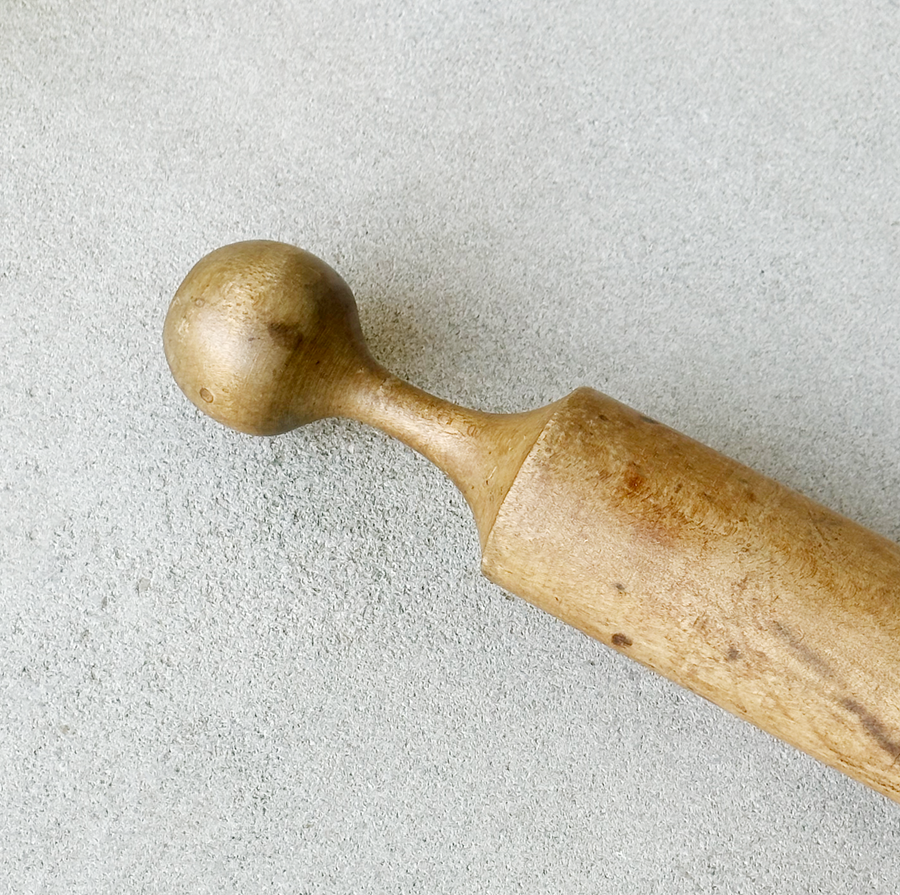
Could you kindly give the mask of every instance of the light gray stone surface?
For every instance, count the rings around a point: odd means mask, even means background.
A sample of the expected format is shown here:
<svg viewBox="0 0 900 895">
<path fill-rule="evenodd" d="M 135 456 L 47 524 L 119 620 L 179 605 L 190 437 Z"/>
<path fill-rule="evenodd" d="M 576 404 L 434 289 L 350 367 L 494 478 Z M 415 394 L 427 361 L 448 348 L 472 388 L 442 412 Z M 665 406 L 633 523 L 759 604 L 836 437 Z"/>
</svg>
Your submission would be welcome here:
<svg viewBox="0 0 900 895">
<path fill-rule="evenodd" d="M 354 287 L 375 356 L 402 375 L 442 396 L 495 411 L 531 408 L 588 383 L 746 462 L 894 539 L 900 539 L 900 8 L 895 0 L 776 0 L 772 2 L 355 2 L 4 2 L 0 25 L 0 891 L 14 893 L 775 893 L 895 893 L 900 872 L 900 808 L 505 595 L 479 577 L 475 533 L 461 496 L 422 458 L 355 423 L 330 421 L 269 441 L 240 436 L 199 417 L 167 373 L 159 335 L 168 300 L 191 264 L 216 245 L 259 236 L 297 243 L 330 261 Z"/>
</svg>

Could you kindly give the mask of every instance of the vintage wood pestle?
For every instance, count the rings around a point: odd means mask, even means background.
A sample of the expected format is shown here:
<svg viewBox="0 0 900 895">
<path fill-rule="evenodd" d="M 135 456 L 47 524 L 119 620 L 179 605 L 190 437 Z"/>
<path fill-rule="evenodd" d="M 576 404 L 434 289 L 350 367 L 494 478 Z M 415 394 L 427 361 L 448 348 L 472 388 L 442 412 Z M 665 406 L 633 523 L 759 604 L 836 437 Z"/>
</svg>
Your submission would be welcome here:
<svg viewBox="0 0 900 895">
<path fill-rule="evenodd" d="M 395 436 L 437 464 L 461 490 L 473 512 L 483 552 L 482 569 L 490 580 L 719 705 L 900 802 L 900 547 L 752 470 L 587 387 L 532 412 L 505 415 L 476 412 L 433 397 L 392 375 L 373 360 L 365 346 L 351 290 L 336 272 L 311 254 L 281 243 L 253 240 L 217 249 L 194 266 L 178 290 L 165 321 L 164 345 L 171 372 L 190 400 L 211 417 L 241 432 L 270 436 L 329 415 L 359 419 Z"/>
</svg>

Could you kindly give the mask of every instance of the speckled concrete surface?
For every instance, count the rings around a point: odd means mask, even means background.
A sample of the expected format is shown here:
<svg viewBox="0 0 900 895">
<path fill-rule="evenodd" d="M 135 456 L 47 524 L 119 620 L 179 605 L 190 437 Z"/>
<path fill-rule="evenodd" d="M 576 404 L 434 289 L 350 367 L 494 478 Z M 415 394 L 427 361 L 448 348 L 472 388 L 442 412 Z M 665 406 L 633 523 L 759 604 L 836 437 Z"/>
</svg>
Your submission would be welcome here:
<svg viewBox="0 0 900 895">
<path fill-rule="evenodd" d="M 0 891 L 24 893 L 765 893 L 895 893 L 900 871 L 900 808 L 505 595 L 479 577 L 476 535 L 463 501 L 441 474 L 407 449 L 355 424 L 331 420 L 270 441 L 236 435 L 203 418 L 181 397 L 166 368 L 159 334 L 169 298 L 193 262 L 216 245 L 261 236 L 299 244 L 328 260 L 353 286 L 375 357 L 440 396 L 492 410 L 524 410 L 588 383 L 775 477 L 894 539 L 900 539 L 900 7 L 891 0 L 719 3 L 476 2 L 30 3 L 11 1 L 0 14 L 0 830 Z"/>
</svg>

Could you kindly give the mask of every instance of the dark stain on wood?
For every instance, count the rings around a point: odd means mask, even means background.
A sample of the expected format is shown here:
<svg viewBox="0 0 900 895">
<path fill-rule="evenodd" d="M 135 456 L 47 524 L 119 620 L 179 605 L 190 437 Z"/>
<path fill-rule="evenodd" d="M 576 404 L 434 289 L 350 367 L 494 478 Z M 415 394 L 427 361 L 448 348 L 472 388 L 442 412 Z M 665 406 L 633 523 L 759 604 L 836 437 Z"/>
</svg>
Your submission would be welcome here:
<svg viewBox="0 0 900 895">
<path fill-rule="evenodd" d="M 856 717 L 866 732 L 878 746 L 896 761 L 900 756 L 900 740 L 875 715 L 853 697 L 840 697 L 836 699 L 842 708 Z M 774 622 L 773 627 L 804 663 L 834 684 L 842 686 L 828 663 L 779 622 Z"/>
<path fill-rule="evenodd" d="M 292 351 L 297 349 L 303 343 L 303 335 L 298 326 L 291 324 L 280 322 L 270 322 L 266 325 L 270 337 L 274 343 L 281 347 Z"/>
<path fill-rule="evenodd" d="M 852 698 L 845 698 L 840 702 L 843 708 L 858 718 L 863 727 L 878 746 L 896 760 L 900 755 L 900 741 L 892 737 L 891 732 L 870 712 L 862 705 Z"/>
<path fill-rule="evenodd" d="M 613 633 L 611 640 L 613 645 L 619 647 L 630 647 L 634 641 L 623 633 Z"/>
<path fill-rule="evenodd" d="M 624 482 L 627 494 L 631 495 L 640 490 L 645 483 L 646 478 L 638 468 L 634 464 L 630 464 L 625 473 Z"/>
<path fill-rule="evenodd" d="M 775 631 L 787 644 L 798 658 L 806 665 L 816 671 L 823 677 L 829 680 L 834 680 L 834 674 L 829 664 L 812 649 L 805 644 L 795 633 L 776 620 L 772 622 L 772 626 Z"/>
</svg>

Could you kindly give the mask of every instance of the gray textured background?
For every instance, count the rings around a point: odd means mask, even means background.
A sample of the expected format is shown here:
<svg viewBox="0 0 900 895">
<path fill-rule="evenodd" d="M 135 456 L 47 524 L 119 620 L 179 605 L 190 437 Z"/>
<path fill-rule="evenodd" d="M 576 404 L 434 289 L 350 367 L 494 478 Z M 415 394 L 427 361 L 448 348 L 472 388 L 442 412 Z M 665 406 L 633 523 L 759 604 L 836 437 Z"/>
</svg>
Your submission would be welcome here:
<svg viewBox="0 0 900 895">
<path fill-rule="evenodd" d="M 608 651 L 480 579 L 474 525 L 453 486 L 416 454 L 354 423 L 328 421 L 270 441 L 236 435 L 201 417 L 180 395 L 165 366 L 159 335 L 168 300 L 191 264 L 216 245 L 259 236 L 297 243 L 330 261 L 355 289 L 374 355 L 395 371 L 439 395 L 489 410 L 524 410 L 588 383 L 744 461 L 894 539 L 900 538 L 900 8 L 895 0 L 777 0 L 773 2 L 408 2 L 2 2 L 0 25 L 0 891 L 14 893 L 713 893 L 895 893 L 900 872 L 900 808 Z"/>
</svg>

